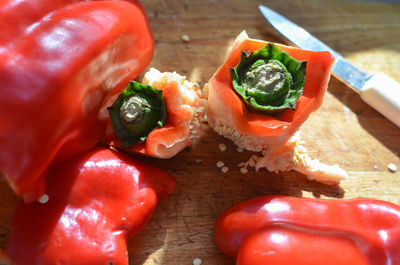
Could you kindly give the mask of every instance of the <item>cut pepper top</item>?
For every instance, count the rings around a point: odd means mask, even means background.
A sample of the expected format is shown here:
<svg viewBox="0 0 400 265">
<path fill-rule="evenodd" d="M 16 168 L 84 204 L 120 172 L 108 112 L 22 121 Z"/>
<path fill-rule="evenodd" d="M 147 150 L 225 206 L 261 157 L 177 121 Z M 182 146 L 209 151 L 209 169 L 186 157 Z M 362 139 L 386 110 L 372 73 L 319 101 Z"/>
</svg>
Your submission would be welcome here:
<svg viewBox="0 0 400 265">
<path fill-rule="evenodd" d="M 135 83 L 135 87 L 139 88 L 138 93 L 130 93 L 126 90 L 119 97 L 110 109 L 111 118 L 113 121 L 113 128 L 109 128 L 107 135 L 103 142 L 117 148 L 121 148 L 126 151 L 161 158 L 169 158 L 175 155 L 187 146 L 191 144 L 193 138 L 198 136 L 200 124 L 203 117 L 204 107 L 204 103 L 197 83 L 188 82 L 185 77 L 173 72 L 161 72 L 154 68 L 152 68 L 144 75 L 143 84 Z M 132 123 L 124 121 L 131 114 L 140 112 L 139 108 L 130 108 L 130 114 L 126 116 L 125 110 L 123 102 L 128 102 L 129 98 L 134 94 L 142 94 L 141 98 L 147 102 L 142 106 L 147 111 L 142 120 L 134 125 L 128 125 Z"/>
<path fill-rule="evenodd" d="M 322 102 L 330 76 L 331 69 L 334 59 L 330 52 L 325 51 L 319 52 L 304 50 L 279 44 L 274 44 L 279 50 L 285 52 L 297 61 L 306 61 L 306 73 L 303 91 L 297 102 L 295 110 L 288 108 L 274 115 L 260 113 L 248 108 L 245 103 L 234 89 L 230 69 L 238 65 L 242 55 L 242 51 L 254 52 L 265 47 L 268 43 L 260 40 L 250 39 L 244 30 L 237 38 L 226 60 L 209 81 L 208 84 L 208 119 L 211 126 L 219 133 L 232 140 L 241 147 L 249 150 L 260 151 L 263 145 L 274 144 L 281 144 L 287 141 L 308 117 L 310 113 L 318 109 Z M 253 73 L 257 76 L 257 71 Z"/>
</svg>

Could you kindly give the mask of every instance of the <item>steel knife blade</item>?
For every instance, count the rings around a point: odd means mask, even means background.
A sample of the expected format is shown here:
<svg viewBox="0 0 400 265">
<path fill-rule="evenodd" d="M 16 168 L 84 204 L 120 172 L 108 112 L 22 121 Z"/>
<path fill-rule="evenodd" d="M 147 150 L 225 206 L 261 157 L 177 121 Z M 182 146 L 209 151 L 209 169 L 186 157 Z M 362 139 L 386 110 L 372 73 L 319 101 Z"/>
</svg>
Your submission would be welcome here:
<svg viewBox="0 0 400 265">
<path fill-rule="evenodd" d="M 390 77 L 382 73 L 372 74 L 365 73 L 354 66 L 342 56 L 312 35 L 304 29 L 297 25 L 278 13 L 260 4 L 259 6 L 260 11 L 270 24 L 291 42 L 302 49 L 317 51 L 328 51 L 332 53 L 335 59 L 332 69 L 333 73 L 341 80 L 351 87 L 359 91 L 361 98 L 367 103 L 399 127 L 400 127 L 400 84 Z"/>
</svg>

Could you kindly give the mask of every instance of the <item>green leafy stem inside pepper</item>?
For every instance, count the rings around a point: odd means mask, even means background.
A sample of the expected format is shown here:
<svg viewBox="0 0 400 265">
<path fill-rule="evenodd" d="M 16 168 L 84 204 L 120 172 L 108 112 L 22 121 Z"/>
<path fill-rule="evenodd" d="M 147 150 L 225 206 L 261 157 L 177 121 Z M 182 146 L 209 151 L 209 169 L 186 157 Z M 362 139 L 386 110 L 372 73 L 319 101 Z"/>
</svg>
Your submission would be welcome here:
<svg viewBox="0 0 400 265">
<path fill-rule="evenodd" d="M 265 113 L 275 113 L 287 109 L 295 110 L 298 98 L 302 95 L 305 81 L 306 71 L 306 61 L 298 61 L 285 52 L 278 49 L 276 45 L 272 43 L 268 43 L 267 45 L 260 49 L 249 54 L 248 51 L 242 51 L 240 63 L 230 69 L 232 78 L 232 84 L 234 89 L 242 99 L 247 107 L 252 110 Z"/>
<path fill-rule="evenodd" d="M 135 81 L 130 81 L 126 88 L 118 97 L 112 106 L 108 108 L 116 135 L 120 140 L 123 147 L 128 147 L 145 141 L 150 132 L 159 127 L 163 126 L 167 119 L 167 112 L 162 93 L 162 90 L 157 89 L 149 85 L 141 84 Z"/>
</svg>

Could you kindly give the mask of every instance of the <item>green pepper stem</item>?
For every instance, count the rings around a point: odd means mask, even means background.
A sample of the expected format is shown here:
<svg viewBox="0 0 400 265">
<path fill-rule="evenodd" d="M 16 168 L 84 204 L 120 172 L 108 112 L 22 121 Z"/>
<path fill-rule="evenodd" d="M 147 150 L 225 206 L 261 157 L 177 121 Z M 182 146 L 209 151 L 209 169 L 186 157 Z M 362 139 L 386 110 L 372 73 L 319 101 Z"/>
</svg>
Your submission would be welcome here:
<svg viewBox="0 0 400 265">
<path fill-rule="evenodd" d="M 136 95 L 132 95 L 128 97 L 128 98 L 124 100 L 120 109 L 120 117 L 123 122 L 134 124 L 140 123 L 144 118 L 145 114 L 145 108 L 151 107 L 150 106 L 144 103 L 141 97 L 140 97 Z"/>
<path fill-rule="evenodd" d="M 272 113 L 286 109 L 295 109 L 297 101 L 302 94 L 305 81 L 306 62 L 296 60 L 284 51 L 280 51 L 274 43 L 268 43 L 266 46 L 249 54 L 248 51 L 242 51 L 240 61 L 235 67 L 231 68 L 232 84 L 234 89 L 242 99 L 248 108 L 257 111 L 268 113 Z"/>
</svg>

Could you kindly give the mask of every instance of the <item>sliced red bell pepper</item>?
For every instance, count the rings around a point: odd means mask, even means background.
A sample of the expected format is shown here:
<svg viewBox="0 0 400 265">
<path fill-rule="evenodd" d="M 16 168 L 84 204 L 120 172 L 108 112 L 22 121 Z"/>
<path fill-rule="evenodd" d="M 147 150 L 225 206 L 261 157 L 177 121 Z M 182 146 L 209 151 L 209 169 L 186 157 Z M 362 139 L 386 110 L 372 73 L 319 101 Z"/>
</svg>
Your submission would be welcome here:
<svg viewBox="0 0 400 265">
<path fill-rule="evenodd" d="M 49 199 L 47 203 L 34 202 L 29 204 L 21 202 L 18 206 L 12 221 L 10 238 L 7 247 L 7 252 L 14 262 L 19 265 L 51 264 L 114 265 L 128 264 L 126 239 L 137 234 L 149 219 L 156 206 L 158 200 L 163 199 L 174 190 L 175 179 L 167 172 L 134 159 L 128 156 L 112 150 L 101 148 L 56 165 L 51 167 L 48 174 L 47 193 Z"/>
<path fill-rule="evenodd" d="M 319 264 L 334 265 L 379 265 L 400 264 L 400 206 L 385 201 L 363 198 L 344 200 L 334 200 L 280 196 L 266 196 L 245 201 L 235 205 L 224 212 L 218 217 L 214 229 L 214 238 L 217 246 L 227 255 L 238 259 L 236 264 L 245 265 L 267 264 L 272 265 L 284 264 L 315 265 Z"/>
<path fill-rule="evenodd" d="M 147 66 L 152 58 L 154 45 L 153 36 L 143 9 L 137 1 L 91 1 L 75 0 L 53 1 L 23 0 L 21 1 L 5 1 L 0 9 L 0 84 L 0 143 L 2 150 L 0 157 L 0 170 L 9 181 L 14 190 L 28 201 L 38 198 L 44 191 L 45 171 L 53 161 L 61 161 L 92 148 L 103 136 L 108 116 L 105 104 L 110 98 L 123 90 L 127 82 L 140 74 Z"/>
<path fill-rule="evenodd" d="M 302 95 L 298 99 L 295 110 L 289 109 L 284 110 L 276 114 L 270 115 L 250 110 L 233 88 L 231 73 L 230 69 L 236 66 L 240 60 L 243 51 L 253 52 L 259 50 L 268 44 L 267 42 L 249 38 L 244 31 L 237 38 L 226 60 L 208 82 L 208 119 L 211 125 L 215 130 L 239 144 L 243 141 L 243 137 L 256 137 L 270 144 L 278 145 L 286 142 L 299 128 L 312 112 L 319 108 L 322 103 L 324 94 L 330 77 L 331 69 L 334 59 L 331 53 L 325 51 L 319 52 L 304 50 L 279 44 L 275 44 L 278 49 L 287 53 L 296 60 L 302 61 L 306 61 L 306 77 Z M 242 143 L 242 147 L 247 149 L 261 151 L 254 146 L 248 146 Z"/>
</svg>

